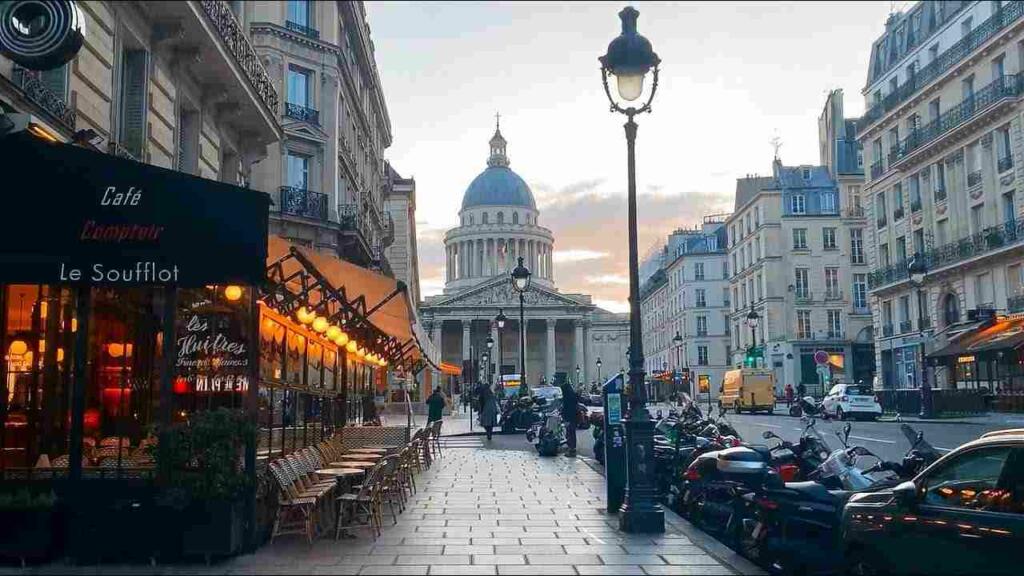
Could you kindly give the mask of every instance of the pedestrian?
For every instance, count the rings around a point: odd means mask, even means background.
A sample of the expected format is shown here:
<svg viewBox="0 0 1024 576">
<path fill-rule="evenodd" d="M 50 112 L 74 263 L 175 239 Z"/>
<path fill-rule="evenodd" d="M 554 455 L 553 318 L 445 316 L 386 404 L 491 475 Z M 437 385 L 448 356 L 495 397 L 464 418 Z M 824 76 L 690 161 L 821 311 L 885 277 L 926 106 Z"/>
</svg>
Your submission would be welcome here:
<svg viewBox="0 0 1024 576">
<path fill-rule="evenodd" d="M 493 429 L 497 424 L 499 412 L 499 408 L 496 397 L 493 391 L 490 387 L 484 386 L 480 388 L 480 424 L 484 427 L 488 441 L 492 441 L 492 433 Z"/>
<path fill-rule="evenodd" d="M 439 385 L 428 398 L 426 404 L 428 407 L 428 424 L 438 420 L 442 420 L 443 414 L 443 410 L 447 403 L 447 401 L 442 392 Z"/>
<path fill-rule="evenodd" d="M 785 398 L 787 406 L 787 409 L 791 407 L 793 401 L 794 393 L 793 386 L 788 382 L 785 387 Z"/>
<path fill-rule="evenodd" d="M 575 390 L 569 385 L 567 381 L 563 381 L 560 386 L 562 391 L 561 410 L 561 415 L 565 426 L 568 449 L 567 456 L 572 457 L 576 457 L 576 448 L 577 444 L 576 440 L 577 422 L 578 396 Z"/>
<path fill-rule="evenodd" d="M 373 394 L 364 394 L 362 398 L 363 425 L 370 426 L 380 426 L 381 422 L 377 413 L 375 399 Z"/>
</svg>

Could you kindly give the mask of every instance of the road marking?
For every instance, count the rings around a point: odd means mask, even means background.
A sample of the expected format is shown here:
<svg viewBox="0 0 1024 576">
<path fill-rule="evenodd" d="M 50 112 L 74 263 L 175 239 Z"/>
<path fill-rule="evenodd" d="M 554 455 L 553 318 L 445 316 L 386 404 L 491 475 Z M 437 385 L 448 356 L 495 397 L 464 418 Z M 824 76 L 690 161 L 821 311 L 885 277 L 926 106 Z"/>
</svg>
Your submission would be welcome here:
<svg viewBox="0 0 1024 576">
<path fill-rule="evenodd" d="M 753 422 L 752 424 L 756 426 L 766 427 L 773 428 L 782 428 L 782 426 L 780 425 L 769 424 L 759 423 Z"/>
<path fill-rule="evenodd" d="M 850 438 L 866 441 L 881 443 L 886 444 L 896 444 L 896 442 L 887 440 L 877 439 L 867 437 L 855 436 L 851 435 Z"/>
</svg>

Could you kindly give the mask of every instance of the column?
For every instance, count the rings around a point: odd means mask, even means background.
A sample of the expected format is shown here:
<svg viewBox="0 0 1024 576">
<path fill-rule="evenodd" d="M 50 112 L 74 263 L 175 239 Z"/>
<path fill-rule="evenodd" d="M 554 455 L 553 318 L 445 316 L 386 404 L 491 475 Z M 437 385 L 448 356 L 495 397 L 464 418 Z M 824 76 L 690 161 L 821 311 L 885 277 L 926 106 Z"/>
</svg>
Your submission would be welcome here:
<svg viewBox="0 0 1024 576">
<path fill-rule="evenodd" d="M 548 258 L 548 279 L 554 282 L 553 269 L 553 252 L 552 254 L 553 247 L 549 247 Z"/>
<path fill-rule="evenodd" d="M 590 380 L 597 380 L 596 356 L 594 351 L 593 334 L 593 328 L 591 323 L 587 322 L 584 325 L 584 348 L 586 365 L 584 365 L 584 371 L 586 381 L 589 385 Z"/>
<path fill-rule="evenodd" d="M 471 320 L 462 320 L 462 358 L 463 362 L 471 359 L 471 353 L 470 349 L 471 339 Z"/>
<path fill-rule="evenodd" d="M 556 320 L 552 319 L 545 319 L 546 329 L 546 361 L 545 376 L 550 384 L 553 381 L 554 374 L 556 370 L 555 358 L 555 326 Z"/>
<path fill-rule="evenodd" d="M 586 359 L 584 356 L 584 324 L 582 319 L 576 319 L 574 322 L 575 335 L 574 333 L 574 350 L 575 364 L 572 368 L 574 375 L 575 367 L 578 366 L 581 368 L 581 377 L 582 379 L 586 369 Z"/>
<path fill-rule="evenodd" d="M 443 350 L 443 328 L 444 322 L 441 320 L 433 323 L 431 334 L 431 337 L 435 348 L 441 361 L 444 359 Z"/>
</svg>

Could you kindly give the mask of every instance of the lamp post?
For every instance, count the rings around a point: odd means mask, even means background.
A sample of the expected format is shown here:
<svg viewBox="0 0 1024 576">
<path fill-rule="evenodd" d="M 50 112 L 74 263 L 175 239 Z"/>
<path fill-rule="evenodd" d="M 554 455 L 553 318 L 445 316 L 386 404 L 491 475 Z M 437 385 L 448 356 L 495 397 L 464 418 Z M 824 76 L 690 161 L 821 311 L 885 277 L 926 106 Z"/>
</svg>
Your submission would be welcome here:
<svg viewBox="0 0 1024 576">
<path fill-rule="evenodd" d="M 601 372 L 602 362 L 600 358 L 601 357 L 598 357 L 596 363 L 597 370 L 598 374 L 598 382 L 599 386 L 603 384 L 601 376 Z"/>
<path fill-rule="evenodd" d="M 682 364 L 680 354 L 683 343 L 683 339 L 678 330 L 672 340 L 673 346 L 676 352 L 676 366 L 673 375 L 673 390 L 678 396 L 679 390 L 676 381 L 676 373 L 679 372 Z"/>
<path fill-rule="evenodd" d="M 653 50 L 650 42 L 636 31 L 639 13 L 635 8 L 627 7 L 619 12 L 622 33 L 609 44 L 605 55 L 599 58 L 603 85 L 612 112 L 624 114 L 628 119 L 624 126 L 627 144 L 629 268 L 630 282 L 630 356 L 629 360 L 630 408 L 626 423 L 627 453 L 627 486 L 625 500 L 621 508 L 620 529 L 627 532 L 664 533 L 664 513 L 657 501 L 657 491 L 654 478 L 653 439 L 653 424 L 646 409 L 647 397 L 644 387 L 644 357 L 641 338 L 641 319 L 640 315 L 636 204 L 635 147 L 637 127 L 634 118 L 637 114 L 649 112 L 658 84 L 658 67 L 660 60 Z M 652 86 L 646 102 L 639 108 L 629 105 L 624 109 L 613 97 L 608 85 L 608 75 L 615 76 L 618 95 L 624 102 L 634 102 L 642 96 L 644 76 L 653 68 Z"/>
<path fill-rule="evenodd" d="M 494 320 L 496 325 L 497 325 L 499 338 L 498 341 L 498 364 L 499 380 L 502 391 L 504 394 L 503 365 L 503 331 L 507 318 L 503 313 L 503 309 L 499 309 L 499 313 Z"/>
<path fill-rule="evenodd" d="M 520 333 L 520 364 L 521 371 L 520 375 L 521 381 L 519 393 L 520 396 L 527 396 L 529 392 L 525 364 L 525 338 L 526 332 L 524 306 L 524 294 L 529 288 L 531 277 L 531 272 L 523 264 L 524 257 L 520 256 L 516 267 L 510 274 L 513 288 L 519 295 L 520 321 L 519 331 Z"/>
<path fill-rule="evenodd" d="M 757 346 L 756 328 L 758 327 L 760 317 L 754 308 L 751 302 L 751 308 L 746 317 L 746 324 L 751 328 L 752 345 L 748 352 L 748 356 L 753 360 L 753 367 L 757 368 L 757 361 L 756 356 L 754 356 Z"/>
<path fill-rule="evenodd" d="M 921 397 L 919 417 L 924 418 L 933 418 L 933 407 L 931 386 L 927 376 L 924 335 L 919 334 L 920 341 L 919 346 L 921 361 L 920 373 L 921 377 L 919 387 Z M 921 331 L 923 320 L 921 302 L 921 288 L 924 283 L 927 272 L 927 267 L 922 255 L 918 253 L 913 256 L 908 264 L 908 270 L 911 283 L 918 291 L 918 327 Z"/>
<path fill-rule="evenodd" d="M 489 388 L 492 385 L 490 377 L 489 362 L 489 356 L 487 352 L 484 352 L 481 357 L 481 360 L 484 366 L 483 371 L 484 380 Z"/>
<path fill-rule="evenodd" d="M 575 369 L 576 375 L 576 380 L 575 384 L 578 389 L 580 382 L 581 368 L 579 364 L 577 364 Z"/>
</svg>

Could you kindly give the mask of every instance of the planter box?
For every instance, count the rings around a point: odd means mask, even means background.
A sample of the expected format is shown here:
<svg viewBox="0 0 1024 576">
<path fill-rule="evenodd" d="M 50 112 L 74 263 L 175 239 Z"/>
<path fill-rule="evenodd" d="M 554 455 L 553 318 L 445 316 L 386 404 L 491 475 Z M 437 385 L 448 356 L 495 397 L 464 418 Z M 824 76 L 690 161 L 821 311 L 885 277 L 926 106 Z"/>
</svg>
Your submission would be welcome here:
<svg viewBox="0 0 1024 576">
<path fill-rule="evenodd" d="M 221 501 L 193 503 L 182 512 L 181 550 L 184 557 L 204 557 L 208 562 L 211 557 L 231 556 L 241 551 L 244 540 L 244 506 L 242 502 Z"/>
<path fill-rule="evenodd" d="M 55 549 L 54 535 L 58 532 L 55 528 L 55 519 L 57 515 L 54 509 L 43 509 L 39 510 L 0 510 L 0 557 L 19 559 L 23 562 L 44 560 L 50 558 Z"/>
</svg>

